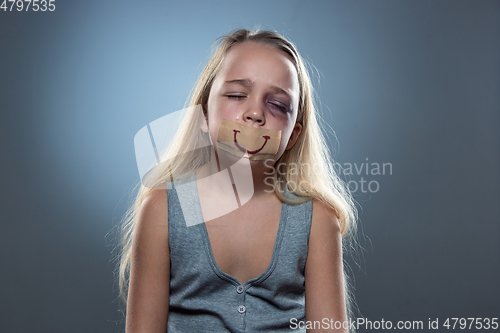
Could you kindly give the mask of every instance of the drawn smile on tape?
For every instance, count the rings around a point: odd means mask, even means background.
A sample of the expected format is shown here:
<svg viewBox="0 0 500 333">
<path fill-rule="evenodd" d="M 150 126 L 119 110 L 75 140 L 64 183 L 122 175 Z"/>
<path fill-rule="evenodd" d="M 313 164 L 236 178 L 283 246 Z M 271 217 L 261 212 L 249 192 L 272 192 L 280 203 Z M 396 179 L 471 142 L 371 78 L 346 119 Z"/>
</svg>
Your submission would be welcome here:
<svg viewBox="0 0 500 333">
<path fill-rule="evenodd" d="M 255 154 L 259 152 L 263 149 L 267 142 L 269 138 L 271 137 L 266 135 L 261 137 L 265 138 L 265 141 L 261 148 L 258 149 L 253 151 L 249 151 L 238 144 L 236 136 L 240 131 L 235 129 L 234 130 L 234 142 L 235 144 L 242 152 L 246 152 L 250 154 Z"/>
</svg>

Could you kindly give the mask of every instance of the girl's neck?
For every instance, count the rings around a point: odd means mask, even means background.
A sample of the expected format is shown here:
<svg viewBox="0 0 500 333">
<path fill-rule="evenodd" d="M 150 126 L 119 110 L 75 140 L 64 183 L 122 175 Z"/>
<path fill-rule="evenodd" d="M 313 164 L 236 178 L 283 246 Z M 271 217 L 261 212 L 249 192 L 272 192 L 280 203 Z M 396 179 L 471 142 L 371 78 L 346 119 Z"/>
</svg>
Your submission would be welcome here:
<svg viewBox="0 0 500 333">
<path fill-rule="evenodd" d="M 224 197 L 223 188 L 218 177 L 210 177 L 220 172 L 227 172 L 235 190 L 240 193 L 247 192 L 253 192 L 252 198 L 264 197 L 274 193 L 273 180 L 273 165 L 272 161 L 258 161 L 235 157 L 224 152 L 217 154 L 212 150 L 212 158 L 210 162 L 201 167 L 197 172 L 197 179 L 209 177 L 211 178 L 208 182 L 213 190 L 214 195 L 219 195 Z M 234 195 L 232 192 L 228 195 Z"/>
</svg>

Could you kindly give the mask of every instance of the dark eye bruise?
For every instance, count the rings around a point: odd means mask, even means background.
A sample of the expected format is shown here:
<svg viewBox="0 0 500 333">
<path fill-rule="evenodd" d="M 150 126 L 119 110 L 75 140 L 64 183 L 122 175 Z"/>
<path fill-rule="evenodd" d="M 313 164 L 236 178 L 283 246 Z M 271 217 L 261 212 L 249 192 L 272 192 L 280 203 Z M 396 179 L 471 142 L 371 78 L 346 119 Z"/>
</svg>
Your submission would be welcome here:
<svg viewBox="0 0 500 333">
<path fill-rule="evenodd" d="M 284 112 L 287 112 L 288 110 L 288 108 L 278 103 L 269 103 L 280 110 Z"/>
</svg>

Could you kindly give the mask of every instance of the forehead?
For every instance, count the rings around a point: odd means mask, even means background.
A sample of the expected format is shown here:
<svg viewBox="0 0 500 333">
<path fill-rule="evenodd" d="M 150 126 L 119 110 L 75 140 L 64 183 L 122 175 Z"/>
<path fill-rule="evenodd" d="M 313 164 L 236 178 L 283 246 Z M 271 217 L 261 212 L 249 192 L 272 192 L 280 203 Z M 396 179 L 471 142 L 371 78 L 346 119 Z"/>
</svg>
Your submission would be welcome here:
<svg viewBox="0 0 500 333">
<path fill-rule="evenodd" d="M 231 47 L 221 65 L 220 71 L 218 75 L 222 80 L 246 79 L 261 85 L 269 85 L 278 86 L 298 96 L 298 89 L 299 85 L 297 71 L 291 57 L 283 51 L 271 46 L 260 43 L 252 42 L 245 42 Z"/>
</svg>

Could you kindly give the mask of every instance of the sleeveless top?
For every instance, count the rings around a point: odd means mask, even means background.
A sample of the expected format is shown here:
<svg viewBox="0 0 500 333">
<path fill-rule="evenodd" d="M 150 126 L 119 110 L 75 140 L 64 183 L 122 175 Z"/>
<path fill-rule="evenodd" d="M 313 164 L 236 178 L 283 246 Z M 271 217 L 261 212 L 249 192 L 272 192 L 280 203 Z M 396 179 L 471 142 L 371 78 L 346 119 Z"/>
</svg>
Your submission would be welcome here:
<svg viewBox="0 0 500 333">
<path fill-rule="evenodd" d="M 188 332 L 305 332 L 305 330 L 291 329 L 291 325 L 300 321 L 305 321 L 305 288 L 304 275 L 308 241 L 310 232 L 312 213 L 312 200 L 296 205 L 290 205 L 283 202 L 280 221 L 271 261 L 267 269 L 258 277 L 241 284 L 236 278 L 223 272 L 218 266 L 212 253 L 209 237 L 202 215 L 197 188 L 195 175 L 194 173 L 182 182 L 167 186 L 168 204 L 168 224 L 171 267 L 170 274 L 170 295 L 167 333 Z M 287 191 L 286 196 L 295 196 L 291 192 Z"/>
</svg>

